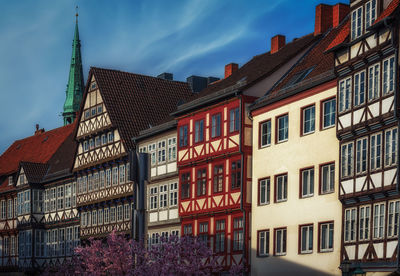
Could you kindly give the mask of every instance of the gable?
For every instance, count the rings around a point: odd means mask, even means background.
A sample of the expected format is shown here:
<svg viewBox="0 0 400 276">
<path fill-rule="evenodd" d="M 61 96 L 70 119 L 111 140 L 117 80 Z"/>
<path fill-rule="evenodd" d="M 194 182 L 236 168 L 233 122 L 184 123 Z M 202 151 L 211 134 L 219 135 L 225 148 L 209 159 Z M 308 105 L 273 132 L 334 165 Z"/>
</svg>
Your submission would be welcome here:
<svg viewBox="0 0 400 276">
<path fill-rule="evenodd" d="M 16 186 L 18 186 L 22 185 L 27 184 L 27 181 L 23 167 L 21 167 L 19 172 L 17 181 Z"/>
</svg>

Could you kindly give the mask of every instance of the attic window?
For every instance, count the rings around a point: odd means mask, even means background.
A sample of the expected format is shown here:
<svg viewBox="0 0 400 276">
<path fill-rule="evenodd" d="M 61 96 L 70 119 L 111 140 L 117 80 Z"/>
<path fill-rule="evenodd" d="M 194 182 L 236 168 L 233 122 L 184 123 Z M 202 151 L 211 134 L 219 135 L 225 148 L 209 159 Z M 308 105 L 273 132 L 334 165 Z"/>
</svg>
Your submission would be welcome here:
<svg viewBox="0 0 400 276">
<path fill-rule="evenodd" d="M 91 90 L 93 90 L 97 88 L 97 86 L 96 82 L 92 82 L 91 85 Z"/>
<path fill-rule="evenodd" d="M 10 175 L 8 178 L 8 185 L 10 185 L 10 186 L 14 184 L 13 179 L 12 175 L 11 177 Z"/>
<path fill-rule="evenodd" d="M 308 75 L 309 74 L 311 73 L 314 68 L 315 67 L 312 67 L 295 74 L 285 86 L 285 88 L 288 87 L 292 86 L 300 82 L 305 79 Z"/>
</svg>

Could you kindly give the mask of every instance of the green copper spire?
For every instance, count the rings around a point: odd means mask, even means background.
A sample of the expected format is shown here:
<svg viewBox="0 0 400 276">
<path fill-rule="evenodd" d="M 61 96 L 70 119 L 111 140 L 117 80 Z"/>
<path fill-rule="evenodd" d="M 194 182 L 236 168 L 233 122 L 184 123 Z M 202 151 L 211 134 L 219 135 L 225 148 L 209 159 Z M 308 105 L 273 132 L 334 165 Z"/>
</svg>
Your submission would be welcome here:
<svg viewBox="0 0 400 276">
<path fill-rule="evenodd" d="M 72 123 L 76 117 L 76 113 L 78 112 L 82 98 L 84 89 L 83 72 L 82 65 L 81 52 L 80 48 L 81 46 L 79 37 L 78 24 L 78 13 L 76 13 L 76 21 L 74 37 L 72 47 L 72 55 L 70 67 L 69 78 L 66 91 L 66 99 L 64 104 L 63 111 L 64 125 Z"/>
</svg>

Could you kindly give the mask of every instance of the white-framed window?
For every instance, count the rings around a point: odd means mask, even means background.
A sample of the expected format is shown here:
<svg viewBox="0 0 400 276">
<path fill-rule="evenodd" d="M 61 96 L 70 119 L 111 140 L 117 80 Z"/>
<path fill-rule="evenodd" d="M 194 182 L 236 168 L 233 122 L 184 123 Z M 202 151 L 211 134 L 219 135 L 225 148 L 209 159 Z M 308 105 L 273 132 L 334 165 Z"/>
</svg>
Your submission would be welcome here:
<svg viewBox="0 0 400 276">
<path fill-rule="evenodd" d="M 104 223 L 107 224 L 109 223 L 109 218 L 110 218 L 109 216 L 110 212 L 109 208 L 104 208 Z"/>
<path fill-rule="evenodd" d="M 65 228 L 60 228 L 59 231 L 59 256 L 65 256 Z"/>
<path fill-rule="evenodd" d="M 159 196 L 159 207 L 161 208 L 165 208 L 167 207 L 168 199 L 168 184 L 164 184 L 159 186 L 160 191 Z"/>
<path fill-rule="evenodd" d="M 82 177 L 82 181 L 83 193 L 86 193 L 87 191 L 87 177 L 86 175 Z"/>
<path fill-rule="evenodd" d="M 166 161 L 166 141 L 164 140 L 158 142 L 158 163 L 162 163 Z"/>
<path fill-rule="evenodd" d="M 283 228 L 279 229 L 275 229 L 274 233 L 275 243 L 274 253 L 278 256 L 287 254 L 286 253 L 286 240 L 287 242 L 286 235 L 287 231 L 286 228 Z"/>
<path fill-rule="evenodd" d="M 263 147 L 269 146 L 271 143 L 271 120 L 267 120 L 267 121 L 260 123 L 260 146 Z"/>
<path fill-rule="evenodd" d="M 383 95 L 386 95 L 390 93 L 394 92 L 395 85 L 394 84 L 395 61 L 394 56 L 387 58 L 383 62 Z"/>
<path fill-rule="evenodd" d="M 374 22 L 376 18 L 377 12 L 377 2 L 376 0 L 372 0 L 368 2 L 367 2 L 365 6 L 365 29 L 369 28 Z"/>
<path fill-rule="evenodd" d="M 359 240 L 369 240 L 370 226 L 371 207 L 368 205 L 366 206 L 361 206 L 359 210 Z"/>
<path fill-rule="evenodd" d="M 379 239 L 384 237 L 384 233 L 385 215 L 385 205 L 384 203 L 374 204 L 374 211 L 373 230 L 373 238 L 375 239 Z"/>
<path fill-rule="evenodd" d="M 110 222 L 112 223 L 116 221 L 116 209 L 115 207 L 111 207 L 110 210 Z"/>
<path fill-rule="evenodd" d="M 277 132 L 278 130 L 277 137 L 277 142 L 283 142 L 288 140 L 288 127 L 289 129 L 288 120 L 288 114 L 287 114 L 277 118 Z"/>
<path fill-rule="evenodd" d="M 263 257 L 269 256 L 269 243 L 270 237 L 269 230 L 263 230 L 258 232 L 258 256 Z"/>
<path fill-rule="evenodd" d="M 99 209 L 98 212 L 98 225 L 102 225 L 103 223 L 103 209 Z"/>
<path fill-rule="evenodd" d="M 120 184 L 124 184 L 126 181 L 126 171 L 125 164 L 123 164 L 119 166 L 119 174 L 120 172 L 119 178 L 119 182 Z"/>
<path fill-rule="evenodd" d="M 332 222 L 328 222 L 330 223 L 321 223 L 320 226 L 320 252 L 328 252 L 333 251 L 333 246 L 334 240 L 333 241 L 334 230 L 334 223 Z"/>
<path fill-rule="evenodd" d="M 363 71 L 356 73 L 354 76 L 354 106 L 358 106 L 364 104 L 365 102 L 365 71 Z"/>
<path fill-rule="evenodd" d="M 130 219 L 131 213 L 130 204 L 125 204 L 124 207 L 124 220 L 129 221 Z"/>
<path fill-rule="evenodd" d="M 158 208 L 158 202 L 158 187 L 156 186 L 150 188 L 150 210 L 153 210 Z"/>
<path fill-rule="evenodd" d="M 151 165 L 155 165 L 156 163 L 156 143 L 153 143 L 148 145 L 148 152 L 150 155 L 151 161 Z"/>
<path fill-rule="evenodd" d="M 144 146 L 139 148 L 139 153 L 146 153 L 147 151 L 147 146 Z"/>
<path fill-rule="evenodd" d="M 103 189 L 105 186 L 105 172 L 106 171 L 102 170 L 100 172 L 100 178 L 99 189 Z"/>
<path fill-rule="evenodd" d="M 354 154 L 353 149 L 353 144 L 351 141 L 350 143 L 344 144 L 341 147 L 341 176 L 344 177 L 352 176 L 353 174 L 353 158 Z"/>
<path fill-rule="evenodd" d="M 346 242 L 350 242 L 355 241 L 356 237 L 356 231 L 357 227 L 356 223 L 357 217 L 357 212 L 356 208 L 345 209 L 345 214 L 344 237 L 344 241 Z"/>
<path fill-rule="evenodd" d="M 72 207 L 76 207 L 76 182 L 73 182 L 72 185 Z"/>
<path fill-rule="evenodd" d="M 14 199 L 14 210 L 13 217 L 16 218 L 18 214 L 17 210 L 18 206 L 17 208 L 18 204 L 18 201 L 16 200 L 18 200 L 16 196 Z"/>
<path fill-rule="evenodd" d="M 90 227 L 88 226 L 91 226 L 92 221 L 91 218 L 91 212 L 89 212 L 91 211 L 87 212 L 87 216 L 86 219 L 87 217 L 86 226 Z"/>
<path fill-rule="evenodd" d="M 302 120 L 303 118 L 302 127 L 302 134 L 309 134 L 314 132 L 315 130 L 315 105 L 313 105 L 302 109 Z"/>
<path fill-rule="evenodd" d="M 71 201 L 72 191 L 72 187 L 71 185 L 73 184 L 66 184 L 65 187 L 65 208 L 71 208 Z"/>
<path fill-rule="evenodd" d="M 98 190 L 99 186 L 99 173 L 97 172 L 93 174 L 93 190 L 96 191 Z"/>
<path fill-rule="evenodd" d="M 89 150 L 88 141 L 85 140 L 83 143 L 83 148 L 84 152 L 87 152 Z"/>
<path fill-rule="evenodd" d="M 109 143 L 114 141 L 114 135 L 113 131 L 109 132 L 108 133 L 108 141 Z"/>
<path fill-rule="evenodd" d="M 16 255 L 17 249 L 17 245 L 16 241 L 17 237 L 15 236 L 11 236 L 11 248 L 10 252 L 11 250 L 10 255 L 12 256 L 16 256 L 17 254 Z M 0 257 L 1 255 L 1 249 L 0 251 Z M 0 241 L 1 243 L 1 239 Z"/>
<path fill-rule="evenodd" d="M 10 186 L 14 184 L 13 176 L 9 176 L 8 179 L 8 185 L 10 185 Z"/>
<path fill-rule="evenodd" d="M 44 209 L 43 202 L 43 195 L 44 191 L 42 190 L 33 189 L 32 191 L 33 197 L 33 212 L 36 213 L 43 213 Z M 62 186 L 63 188 L 65 187 L 63 186 Z"/>
<path fill-rule="evenodd" d="M 64 186 L 58 186 L 57 189 L 57 210 L 60 210 L 64 208 Z"/>
<path fill-rule="evenodd" d="M 96 136 L 95 139 L 95 145 L 96 147 L 100 147 L 101 145 L 101 137 L 100 136 Z"/>
<path fill-rule="evenodd" d="M 370 136 L 370 155 L 371 153 L 370 160 L 370 169 L 373 170 L 379 169 L 381 166 L 382 143 L 382 135 L 381 133 L 377 133 Z"/>
<path fill-rule="evenodd" d="M 229 123 L 230 125 L 230 132 L 232 132 L 239 131 L 240 123 L 239 107 L 235 107 L 237 108 L 230 109 Z"/>
<path fill-rule="evenodd" d="M 287 199 L 287 174 L 283 174 L 285 175 L 280 175 L 276 176 L 275 181 L 275 189 L 276 197 L 275 195 L 276 201 L 276 202 L 280 202 L 288 200 Z"/>
<path fill-rule="evenodd" d="M 97 225 L 97 210 L 93 210 L 92 213 L 92 225 L 95 226 Z"/>
<path fill-rule="evenodd" d="M 82 212 L 81 215 L 81 225 L 82 227 L 86 227 L 87 219 L 87 214 L 86 212 Z"/>
<path fill-rule="evenodd" d="M 195 130 L 194 137 L 195 135 L 194 142 L 196 143 L 203 142 L 204 138 L 204 119 L 200 119 L 202 120 L 195 121 Z"/>
<path fill-rule="evenodd" d="M 353 40 L 359 37 L 363 34 L 363 8 L 362 6 L 352 12 L 351 17 L 351 36 L 352 40 Z"/>
<path fill-rule="evenodd" d="M 350 109 L 351 107 L 351 80 L 352 80 L 350 76 L 349 78 L 339 81 L 339 112 L 344 112 Z"/>
<path fill-rule="evenodd" d="M 271 189 L 270 184 L 270 178 L 267 178 L 259 180 L 259 197 L 258 195 L 259 201 L 259 205 L 265 205 L 270 203 L 270 193 Z"/>
<path fill-rule="evenodd" d="M 112 179 L 111 174 L 111 168 L 108 168 L 106 171 L 106 187 L 110 187 L 111 185 L 111 177 Z"/>
<path fill-rule="evenodd" d="M 332 163 L 330 164 L 322 165 L 321 168 L 320 172 L 321 176 L 321 194 L 325 194 L 329 193 L 334 192 L 335 180 L 335 165 L 336 164 Z"/>
<path fill-rule="evenodd" d="M 94 139 L 92 138 L 90 139 L 89 140 L 89 148 L 90 150 L 94 149 L 95 145 L 94 143 Z"/>
<path fill-rule="evenodd" d="M 169 161 L 173 161 L 176 160 L 176 137 L 173 137 L 168 139 L 168 159 Z"/>
<path fill-rule="evenodd" d="M 178 183 L 176 182 L 174 183 L 170 183 L 170 188 L 169 192 L 170 198 L 170 207 L 177 206 L 178 200 Z"/>
<path fill-rule="evenodd" d="M 313 225 L 305 225 L 300 227 L 300 239 L 301 237 L 300 246 L 300 253 L 304 254 L 308 253 L 312 253 L 313 249 Z"/>
<path fill-rule="evenodd" d="M 368 68 L 368 100 L 371 101 L 379 98 L 380 94 L 380 64 L 378 63 L 373 65 Z"/>
<path fill-rule="evenodd" d="M 13 217 L 13 201 L 12 199 L 8 199 L 7 210 L 7 217 L 8 219 L 12 219 Z"/>
<path fill-rule="evenodd" d="M 367 171 L 367 166 L 368 146 L 368 137 L 363 137 L 365 138 L 358 139 L 356 142 L 356 173 L 358 174 L 363 173 Z"/>
<path fill-rule="evenodd" d="M 325 100 L 322 104 L 323 112 L 323 118 L 322 116 L 323 124 L 322 123 L 323 129 L 325 129 L 331 127 L 335 125 L 336 109 L 336 98 L 332 98 L 332 99 Z"/>
<path fill-rule="evenodd" d="M 211 136 L 212 138 L 219 137 L 221 134 L 221 113 L 216 114 L 212 115 L 211 120 Z"/>
<path fill-rule="evenodd" d="M 93 189 L 93 176 L 94 175 L 90 174 L 88 176 L 88 192 L 91 192 Z"/>
<path fill-rule="evenodd" d="M 388 234 L 387 232 L 388 237 L 397 237 L 398 233 L 399 223 L 400 203 L 400 200 L 396 200 L 394 201 L 390 201 L 388 204 L 389 208 L 388 206 Z"/>
<path fill-rule="evenodd" d="M 107 139 L 107 135 L 106 134 L 102 134 L 101 137 L 102 145 L 106 145 L 108 143 Z"/>
<path fill-rule="evenodd" d="M 123 220 L 123 205 L 118 205 L 117 208 L 117 221 L 119 222 Z"/>
<path fill-rule="evenodd" d="M 113 166 L 112 173 L 112 185 L 114 186 L 118 185 L 118 177 L 119 179 L 118 170 L 118 166 L 114 167 Z"/>
<path fill-rule="evenodd" d="M 396 164 L 397 164 L 397 157 L 398 129 L 396 128 L 392 128 L 394 129 L 390 129 L 385 132 L 385 166 L 390 166 Z"/>
<path fill-rule="evenodd" d="M 6 200 L 2 200 L 1 203 L 1 219 L 6 219 Z"/>
<path fill-rule="evenodd" d="M 301 170 L 301 195 L 304 199 L 304 197 L 309 197 L 314 195 L 314 168 L 308 168 L 310 169 L 305 169 Z"/>
</svg>

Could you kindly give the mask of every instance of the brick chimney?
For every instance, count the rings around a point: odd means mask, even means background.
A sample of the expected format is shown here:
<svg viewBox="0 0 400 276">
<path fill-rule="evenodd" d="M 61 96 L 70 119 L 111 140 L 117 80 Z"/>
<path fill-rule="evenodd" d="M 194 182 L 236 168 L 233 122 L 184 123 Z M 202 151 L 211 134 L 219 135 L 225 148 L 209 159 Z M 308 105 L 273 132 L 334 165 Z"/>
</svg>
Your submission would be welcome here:
<svg viewBox="0 0 400 276">
<path fill-rule="evenodd" d="M 40 129 L 39 128 L 39 124 L 36 124 L 36 129 L 34 133 L 34 135 L 37 135 L 45 132 L 44 128 Z"/>
<path fill-rule="evenodd" d="M 339 3 L 333 6 L 333 26 L 334 28 L 337 27 L 350 11 L 350 6 L 342 3 Z"/>
<path fill-rule="evenodd" d="M 270 53 L 273 54 L 279 51 L 279 49 L 285 46 L 285 36 L 281 35 L 277 35 L 271 38 L 271 49 Z"/>
<path fill-rule="evenodd" d="M 314 35 L 318 35 L 323 33 L 327 31 L 328 29 L 332 27 L 333 11 L 333 7 L 330 5 L 324 4 L 320 4 L 316 6 L 315 19 L 315 26 Z"/>
<path fill-rule="evenodd" d="M 229 77 L 233 73 L 238 70 L 238 64 L 234 63 L 230 63 L 230 64 L 225 65 L 225 78 Z"/>
</svg>

